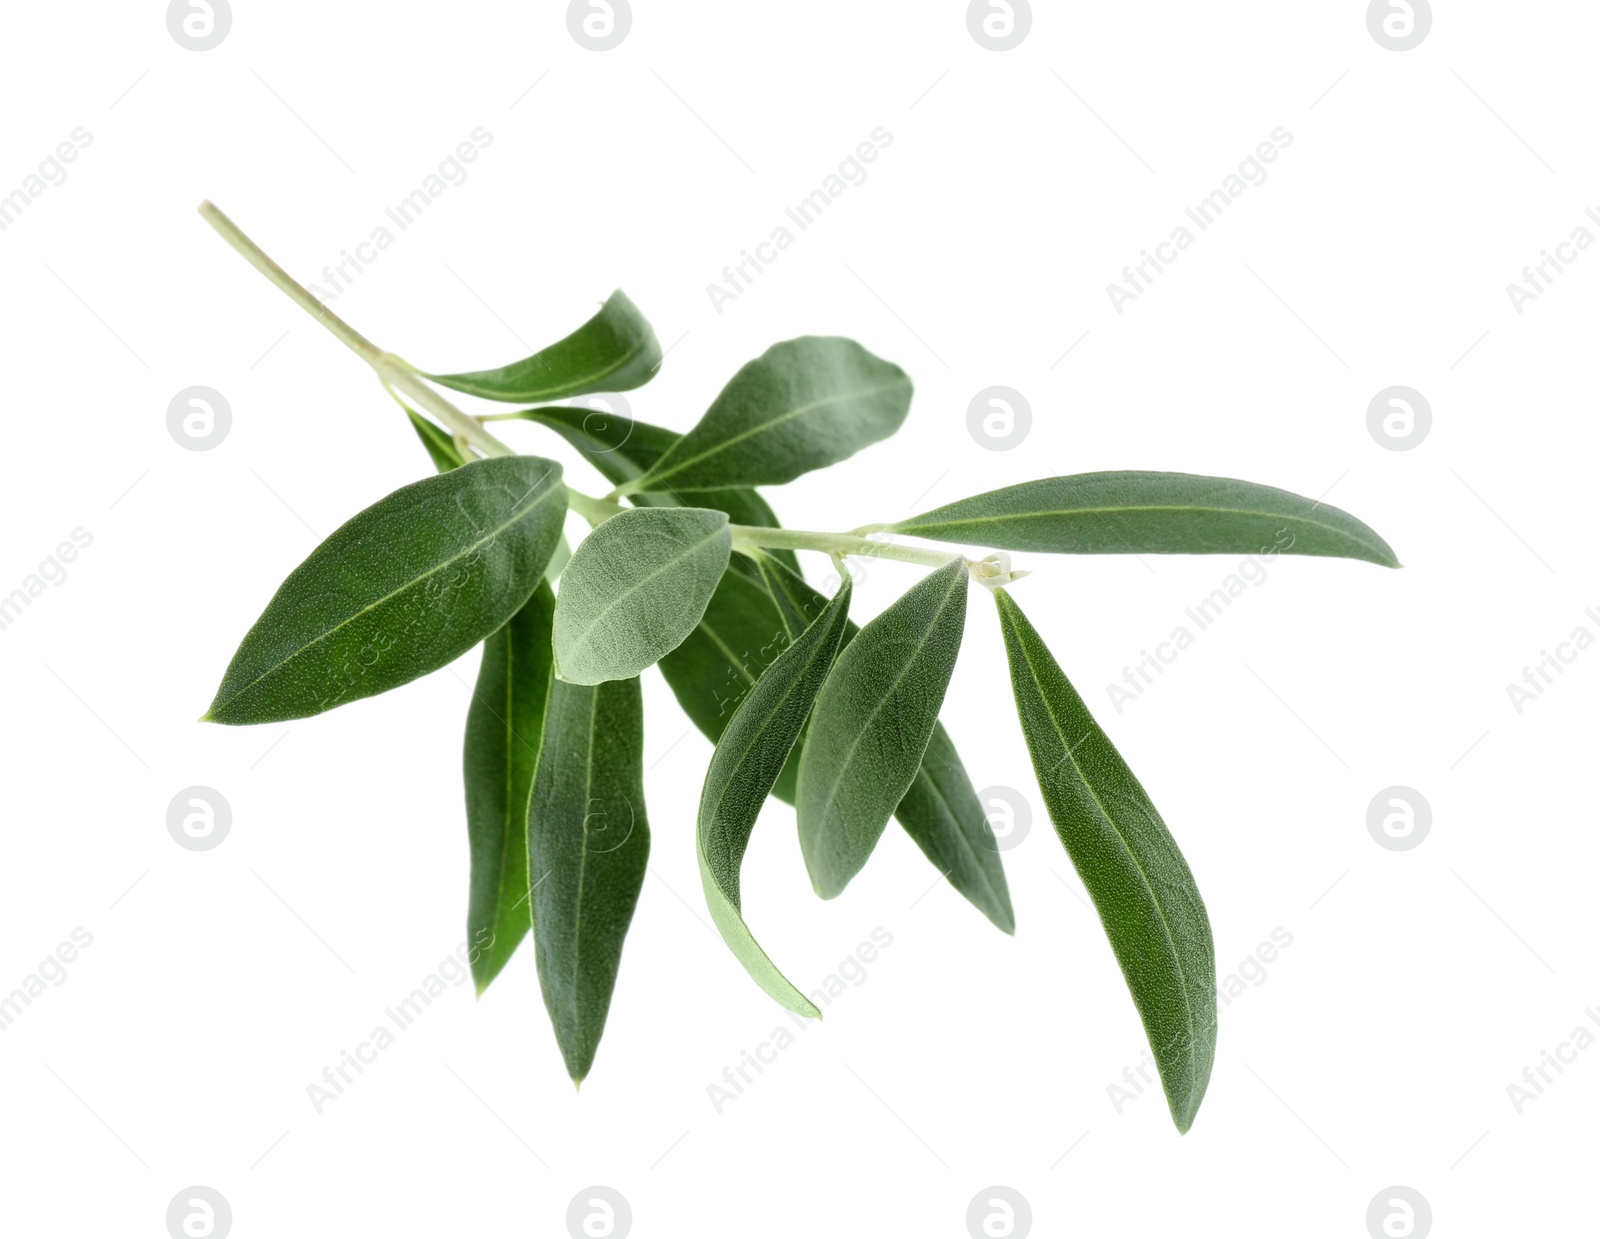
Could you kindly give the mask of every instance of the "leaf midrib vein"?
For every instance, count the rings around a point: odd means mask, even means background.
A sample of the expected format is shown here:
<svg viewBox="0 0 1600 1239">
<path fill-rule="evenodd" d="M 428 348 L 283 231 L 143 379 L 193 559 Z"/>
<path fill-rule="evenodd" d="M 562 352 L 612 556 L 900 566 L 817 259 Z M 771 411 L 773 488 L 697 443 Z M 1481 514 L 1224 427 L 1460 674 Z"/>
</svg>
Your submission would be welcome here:
<svg viewBox="0 0 1600 1239">
<path fill-rule="evenodd" d="M 601 688 L 597 686 L 590 690 L 591 697 L 586 749 L 584 795 L 581 801 L 581 849 L 574 905 L 572 967 L 570 982 L 572 989 L 572 1004 L 575 1016 L 581 1017 L 582 1000 L 578 980 L 581 970 L 583 898 L 589 849 L 589 806 L 592 789 L 594 744 Z"/>
<path fill-rule="evenodd" d="M 212 708 L 211 715 L 225 708 L 247 692 L 316 645 L 369 612 L 385 604 L 418 584 L 493 541 L 501 534 L 536 511 L 551 497 L 558 493 L 554 486 L 550 486 L 522 513 L 514 516 L 482 538 L 466 547 L 380 598 L 366 605 L 302 645 L 234 693 L 225 701 Z"/>
<path fill-rule="evenodd" d="M 948 518 L 933 520 L 937 512 L 896 524 L 891 528 L 903 532 L 916 532 L 919 528 L 937 527 L 948 528 L 978 524 L 989 525 L 1009 521 L 1082 515 L 1126 514 L 1150 512 L 1184 512 L 1217 515 L 1252 516 L 1293 521 L 1335 534 L 1374 550 L 1379 548 L 1350 531 L 1310 519 L 1305 516 L 1235 508 L 1212 507 L 1192 505 L 1144 505 L 1101 507 L 1083 507 L 1064 509 L 1001 513 L 985 516 Z"/>
<path fill-rule="evenodd" d="M 707 824 L 707 834 L 711 824 L 715 823 L 721 812 L 722 805 L 735 776 L 745 760 L 769 727 L 773 719 L 799 688 L 806 676 L 821 658 L 828 643 L 825 632 L 810 651 L 802 667 L 758 725 L 752 729 L 749 740 L 743 747 L 708 807 L 709 817 L 702 813 L 702 820 Z M 717 884 L 729 901 L 733 902 L 719 880 Z M 818 623 L 823 622 L 824 617 L 819 617 Z"/>
<path fill-rule="evenodd" d="M 929 621 L 910 656 L 905 661 L 887 690 L 862 722 L 839 765 L 837 774 L 823 803 L 819 816 L 819 822 L 826 822 L 833 809 L 839 788 L 861 742 L 873 722 L 894 696 L 913 664 L 931 639 L 932 635 L 957 588 L 964 588 L 967 582 L 963 573 L 953 578 L 952 584 L 945 597 L 934 610 Z"/>
<path fill-rule="evenodd" d="M 622 368 L 642 351 L 648 339 L 648 335 L 641 335 L 627 351 L 613 364 L 587 374 L 575 377 L 563 384 L 542 389 L 508 391 L 504 388 L 491 387 L 476 383 L 461 382 L 457 388 L 470 394 L 484 396 L 493 393 L 489 398 L 509 396 L 518 400 L 537 400 L 560 399 L 581 393 L 575 389 L 614 373 Z M 479 373 L 497 373 L 492 371 Z"/>
<path fill-rule="evenodd" d="M 1154 907 L 1176 969 L 1184 1002 L 1190 1061 L 1190 1077 L 1187 1096 L 1191 1101 L 1198 1082 L 1197 1044 L 1192 1004 L 1186 975 L 1176 941 L 1159 898 L 1143 866 L 1078 762 L 1054 709 L 1045 694 L 1027 645 L 1026 637 L 1008 616 L 1008 625 L 1016 633 L 1018 649 L 1022 654 L 1040 701 L 1074 770 L 1135 867 Z"/>
<path fill-rule="evenodd" d="M 588 623 L 573 631 L 572 640 L 575 644 L 586 643 L 590 633 L 628 599 L 662 575 L 672 571 L 726 533 L 727 525 L 725 521 L 710 534 L 685 547 L 682 551 L 660 564 L 620 593 L 611 595 L 607 602 L 594 612 Z M 651 509 L 636 509 L 644 512 Z"/>
<path fill-rule="evenodd" d="M 717 453 L 723 451 L 748 438 L 763 433 L 804 414 L 827 405 L 858 398 L 869 397 L 894 388 L 910 385 L 910 378 L 904 377 L 891 382 L 827 397 L 795 408 L 727 438 L 717 440 L 712 446 L 697 454 L 678 461 L 670 460 L 676 443 L 655 466 L 644 475 L 643 483 L 636 489 L 649 490 L 652 484 L 662 482 Z"/>
</svg>

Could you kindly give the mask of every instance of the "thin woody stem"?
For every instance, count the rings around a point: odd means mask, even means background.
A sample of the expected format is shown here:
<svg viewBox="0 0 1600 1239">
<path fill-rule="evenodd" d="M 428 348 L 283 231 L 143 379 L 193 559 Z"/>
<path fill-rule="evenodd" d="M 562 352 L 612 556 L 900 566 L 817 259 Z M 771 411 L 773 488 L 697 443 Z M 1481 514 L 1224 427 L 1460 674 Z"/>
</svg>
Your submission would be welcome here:
<svg viewBox="0 0 1600 1239">
<path fill-rule="evenodd" d="M 434 416 L 451 432 L 459 447 L 464 442 L 487 456 L 512 456 L 517 452 L 489 432 L 481 419 L 467 415 L 426 382 L 421 374 L 400 358 L 379 348 L 333 312 L 270 257 L 215 205 L 205 200 L 198 212 L 239 254 L 373 369 L 385 387 L 404 406 L 403 395 Z M 838 558 L 848 555 L 894 560 L 936 568 L 957 557 L 955 553 L 874 540 L 859 535 L 883 527 L 866 525 L 855 533 L 830 533 L 751 526 L 730 525 L 735 549 L 804 549 L 826 553 Z M 620 486 L 605 498 L 596 498 L 568 488 L 569 507 L 595 526 L 627 509 L 615 501 L 637 489 L 637 480 Z"/>
<path fill-rule="evenodd" d="M 888 559 L 931 567 L 941 566 L 958 557 L 956 553 L 874 540 L 850 534 L 833 533 L 740 525 L 731 525 L 735 549 L 746 547 L 818 551 L 837 556 L 849 555 Z"/>
<path fill-rule="evenodd" d="M 468 416 L 423 381 L 414 369 L 394 355 L 384 352 L 329 309 L 260 248 L 228 216 L 208 200 L 200 205 L 199 214 L 245 259 L 372 368 L 390 391 L 408 396 L 424 410 L 434 415 L 455 435 L 466 440 L 487 456 L 514 456 L 515 451 L 488 432 L 476 419 Z"/>
</svg>

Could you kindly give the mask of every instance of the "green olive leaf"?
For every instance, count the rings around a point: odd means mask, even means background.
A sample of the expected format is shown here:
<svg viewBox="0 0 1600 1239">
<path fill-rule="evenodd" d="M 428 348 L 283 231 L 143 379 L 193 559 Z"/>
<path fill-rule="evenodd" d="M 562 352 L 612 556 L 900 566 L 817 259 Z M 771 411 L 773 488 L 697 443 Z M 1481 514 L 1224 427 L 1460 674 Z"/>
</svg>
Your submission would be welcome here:
<svg viewBox="0 0 1600 1239">
<path fill-rule="evenodd" d="M 456 374 L 427 376 L 442 385 L 483 398 L 516 403 L 563 399 L 589 393 L 622 392 L 638 388 L 650 380 L 664 357 L 652 328 L 638 309 L 619 288 L 606 300 L 599 312 L 569 336 L 527 358 L 498 369 Z"/>
<path fill-rule="evenodd" d="M 558 677 L 574 683 L 591 684 L 633 677 L 679 646 L 697 627 L 727 566 L 732 545 L 727 516 L 723 512 L 694 508 L 644 508 L 627 510 L 599 525 L 576 549 L 563 574 L 556 607 L 553 635 Z"/>
<path fill-rule="evenodd" d="M 802 729 L 831 666 L 847 622 L 851 580 L 845 572 L 838 593 L 816 620 L 769 664 L 731 717 L 709 764 L 699 806 L 697 840 L 699 865 L 708 906 L 720 934 L 757 984 L 783 1006 L 800 1015 L 821 1019 L 821 1012 L 777 969 L 750 931 L 741 913 L 740 870 L 755 822 Z"/>
<path fill-rule="evenodd" d="M 639 680 L 629 678 L 589 687 L 552 680 L 528 818 L 529 881 L 533 892 L 535 949 L 542 994 L 570 1077 L 580 1084 L 591 1068 L 605 1024 L 626 937 L 647 869 L 650 839 L 643 792 L 643 712 Z"/>
<path fill-rule="evenodd" d="M 518 416 L 554 429 L 616 487 L 641 477 L 679 437 L 673 432 L 627 416 L 600 410 L 566 406 L 548 406 L 519 411 Z M 694 506 L 725 511 L 731 523 L 771 528 L 781 524 L 770 506 L 760 494 L 749 487 L 695 491 L 693 504 L 688 504 L 674 493 L 640 494 L 634 500 L 639 506 Z M 770 551 L 798 575 L 799 566 L 793 550 Z M 743 571 L 754 572 L 742 557 L 732 562 Z"/>
<path fill-rule="evenodd" d="M 559 464 L 536 457 L 514 456 L 477 461 L 405 486 L 358 514 L 317 547 L 285 580 L 235 653 L 204 721 L 245 725 L 301 718 L 392 689 L 448 664 L 505 624 L 525 603 L 542 577 L 561 532 L 567 502 Z"/>
<path fill-rule="evenodd" d="M 865 863 L 891 816 L 913 783 L 934 730 L 961 643 L 966 607 L 967 567 L 958 556 L 932 572 L 861 630 L 839 655 L 817 699 L 799 767 L 797 801 L 800 843 L 816 891 L 824 898 L 835 898 Z"/>
<path fill-rule="evenodd" d="M 624 492 L 687 491 L 785 483 L 809 471 L 836 463 L 898 431 L 909 409 L 912 382 L 900 368 L 878 358 L 853 341 L 831 337 L 804 337 L 776 345 L 737 372 L 696 426 L 670 447 L 644 477 L 627 485 Z"/>
<path fill-rule="evenodd" d="M 941 723 L 936 723 L 914 780 L 895 809 L 895 816 L 923 853 L 953 887 L 1006 933 L 1014 933 L 1015 921 L 1002 862 L 986 813 L 950 737 Z M 825 605 L 825 599 L 803 580 L 763 558 L 758 561 L 770 591 L 790 625 L 803 625 Z M 783 800 L 794 801 L 794 781 L 805 741 L 803 735 L 773 793 Z M 853 623 L 847 625 L 843 643 L 846 647 L 859 631 Z"/>
<path fill-rule="evenodd" d="M 894 811 L 897 819 L 935 868 L 997 927 L 1007 934 L 1015 933 L 1015 919 L 999 851 L 988 818 L 949 735 L 941 723 L 936 723 L 914 779 Z"/>
<path fill-rule="evenodd" d="M 698 624 L 681 645 L 660 660 L 659 668 L 686 715 L 713 744 L 719 743 L 732 716 L 765 669 L 790 643 L 782 619 L 764 588 L 747 573 L 726 571 Z M 792 778 L 789 785 L 792 801 Z"/>
<path fill-rule="evenodd" d="M 1367 525 L 1339 509 L 1279 489 L 1236 480 L 1177 473 L 1113 471 L 1043 479 L 991 491 L 882 528 L 943 541 L 1013 550 L 1083 554 L 1292 554 L 1352 558 L 1390 567 L 1400 567 L 1392 548 Z"/>
<path fill-rule="evenodd" d="M 463 765 L 471 864 L 468 922 L 469 940 L 481 947 L 471 957 L 477 992 L 481 995 L 507 963 L 533 923 L 528 871 L 528 808 L 541 744 L 552 666 L 550 638 L 555 599 L 548 582 L 541 582 L 526 605 L 502 628 L 487 638 L 466 722 Z"/>
<path fill-rule="evenodd" d="M 1006 591 L 995 590 L 1018 713 L 1043 797 L 1062 842 L 1096 906 L 1147 1033 L 1176 1126 L 1183 1133 L 1191 1127 L 1212 1073 L 1217 1030 L 1214 946 L 1207 913 L 1187 862 L 1140 784 L 1088 710 L 1033 627 Z"/>
<path fill-rule="evenodd" d="M 468 458 L 462 454 L 451 435 L 432 421 L 407 406 L 403 406 L 425 449 L 439 472 L 443 473 L 468 463 Z"/>
</svg>

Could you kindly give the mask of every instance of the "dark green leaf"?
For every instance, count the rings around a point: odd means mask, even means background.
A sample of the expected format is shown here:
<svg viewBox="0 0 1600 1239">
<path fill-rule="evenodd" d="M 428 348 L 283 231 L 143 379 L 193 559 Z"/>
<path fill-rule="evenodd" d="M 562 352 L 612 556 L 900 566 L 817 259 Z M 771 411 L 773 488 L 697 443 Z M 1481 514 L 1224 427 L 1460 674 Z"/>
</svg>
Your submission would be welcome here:
<svg viewBox="0 0 1600 1239">
<path fill-rule="evenodd" d="M 695 508 L 629 509 L 599 525 L 577 548 L 563 574 L 556 610 L 553 637 L 558 676 L 574 683 L 591 684 L 632 677 L 680 645 L 694 631 L 727 567 L 732 542 L 727 517 L 723 512 Z"/>
<path fill-rule="evenodd" d="M 894 812 L 902 826 L 951 885 L 1006 933 L 1014 932 L 1014 917 L 1002 863 L 987 817 L 953 743 L 941 722 L 936 723 L 917 774 Z M 804 625 L 825 606 L 825 599 L 800 578 L 776 567 L 766 558 L 759 561 L 770 590 L 791 625 Z M 773 794 L 792 803 L 795 777 L 805 741 L 803 734 Z M 842 644 L 847 646 L 858 631 L 853 623 L 848 625 Z"/>
<path fill-rule="evenodd" d="M 451 435 L 433 422 L 407 407 L 406 412 L 423 445 L 439 472 L 443 473 L 468 463 L 468 459 L 460 452 Z"/>
<path fill-rule="evenodd" d="M 1176 473 L 1118 471 L 1067 476 L 1024 483 L 965 499 L 884 528 L 932 539 L 1015 550 L 1085 554 L 1135 553 L 1272 555 L 1279 553 L 1354 558 L 1389 567 L 1400 566 L 1391 547 L 1368 526 L 1342 510 L 1278 489 L 1241 481 Z"/>
<path fill-rule="evenodd" d="M 889 819 L 915 779 L 935 726 L 962 639 L 968 579 L 966 563 L 958 557 L 932 572 L 865 627 L 844 647 L 817 699 L 800 764 L 797 797 L 800 842 L 815 889 L 823 898 L 835 898 L 865 863 Z"/>
<path fill-rule="evenodd" d="M 1096 906 L 1147 1033 L 1175 1123 L 1181 1133 L 1190 1128 L 1207 1087 L 1214 1059 L 1217 1027 L 1214 949 L 1209 920 L 1190 868 L 1144 790 L 1088 710 L 1028 620 L 1006 591 L 996 592 L 1018 712 L 1044 799 L 1062 842 Z"/>
<path fill-rule="evenodd" d="M 802 579 L 763 557 L 757 561 L 770 585 L 768 591 L 733 571 L 725 575 L 696 631 L 659 665 L 685 713 L 714 745 L 720 741 L 731 717 L 766 668 L 825 608 L 829 601 Z M 1005 932 L 1014 932 L 1014 919 L 1000 853 L 995 849 L 986 816 L 947 731 L 937 723 L 915 777 L 894 814 L 922 851 L 956 889 Z M 776 798 L 793 804 L 804 742 L 804 731 L 771 791 Z M 840 647 L 847 646 L 860 629 L 848 621 Z"/>
<path fill-rule="evenodd" d="M 1014 914 L 1000 856 L 984 810 L 946 730 L 937 722 L 915 777 L 895 811 L 897 819 L 934 866 L 961 893 L 1005 933 L 1015 932 Z"/>
<path fill-rule="evenodd" d="M 639 681 L 631 678 L 588 687 L 552 680 L 539 760 L 529 812 L 529 850 L 534 906 L 535 947 L 542 992 L 570 1077 L 579 1084 L 589 1072 L 605 1023 L 628 930 L 646 872 L 650 840 L 642 787 L 643 713 Z"/>
<path fill-rule="evenodd" d="M 662 352 L 650 324 L 621 290 L 616 290 L 592 318 L 566 338 L 521 361 L 493 370 L 430 377 L 447 387 L 490 399 L 511 402 L 558 400 L 584 394 L 633 390 L 650 380 L 662 359 Z"/>
<path fill-rule="evenodd" d="M 472 954 L 472 971 L 480 995 L 500 972 L 532 925 L 528 855 L 528 806 L 538 760 L 552 668 L 550 637 L 555 597 L 547 583 L 541 582 L 526 605 L 501 629 L 486 640 L 466 726 L 463 766 L 471 860 L 468 938 L 481 948 Z"/>
<path fill-rule="evenodd" d="M 500 627 L 523 606 L 539 582 L 562 530 L 566 498 L 559 464 L 536 457 L 518 456 L 481 460 L 401 488 L 344 524 L 291 573 L 243 640 L 204 719 L 229 724 L 263 723 L 306 717 L 401 685 L 450 663 Z"/>
<path fill-rule="evenodd" d="M 912 391 L 911 381 L 900 368 L 878 358 L 851 340 L 828 337 L 804 337 L 776 345 L 736 374 L 697 425 L 674 444 L 640 481 L 629 484 L 627 491 L 692 491 L 785 483 L 810 470 L 831 465 L 894 433 L 906 418 Z"/>
<path fill-rule="evenodd" d="M 521 411 L 520 417 L 551 427 L 572 445 L 613 485 L 619 486 L 639 478 L 679 437 L 673 432 L 620 414 L 568 406 L 548 406 Z M 696 491 L 691 505 L 669 492 L 638 495 L 634 500 L 640 506 L 694 506 L 724 511 L 731 523 L 770 528 L 779 527 L 778 519 L 763 497 L 749 487 Z M 770 551 L 798 575 L 799 567 L 793 551 Z M 743 558 L 733 561 L 743 571 L 751 571 Z"/>
<path fill-rule="evenodd" d="M 820 1012 L 776 967 L 756 941 L 742 917 L 740 870 L 757 817 L 791 752 L 832 663 L 847 622 L 851 580 L 846 572 L 837 595 L 817 619 L 767 667 L 731 718 L 709 764 L 699 808 L 697 840 L 700 871 L 709 908 L 720 933 L 754 980 L 773 998 L 795 1013 L 820 1019 Z"/>
</svg>

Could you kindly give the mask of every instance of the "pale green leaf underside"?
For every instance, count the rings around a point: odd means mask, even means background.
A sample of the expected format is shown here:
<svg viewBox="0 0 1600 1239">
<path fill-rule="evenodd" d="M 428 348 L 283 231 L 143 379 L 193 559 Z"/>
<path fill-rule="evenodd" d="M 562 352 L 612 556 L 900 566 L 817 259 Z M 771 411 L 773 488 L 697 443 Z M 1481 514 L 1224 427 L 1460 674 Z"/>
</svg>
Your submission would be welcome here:
<svg viewBox="0 0 1600 1239">
<path fill-rule="evenodd" d="M 1182 1133 L 1191 1127 L 1211 1076 L 1217 1035 L 1215 958 L 1209 919 L 1189 866 L 1141 785 L 1088 710 L 1031 624 L 1006 591 L 996 591 L 1017 709 L 1043 797 L 1055 827 L 1100 916 L 1148 1036 L 1175 1123 Z"/>
<path fill-rule="evenodd" d="M 697 838 L 698 861 L 709 909 L 721 935 L 754 980 L 775 1000 L 797 1014 L 821 1019 L 821 1012 L 781 973 L 755 939 L 742 916 L 740 869 L 755 822 L 807 719 L 841 641 L 847 620 L 851 581 L 846 573 L 838 593 L 821 614 L 766 668 L 732 716 L 710 761 L 699 807 Z"/>
<path fill-rule="evenodd" d="M 1400 566 L 1392 548 L 1368 526 L 1338 508 L 1275 488 L 1237 480 L 1176 473 L 1116 471 L 1058 477 L 1018 484 L 962 500 L 884 528 L 925 538 L 1011 550 L 1081 554 L 1290 554 L 1352 558 L 1390 567 Z"/>
<path fill-rule="evenodd" d="M 732 544 L 726 513 L 699 508 L 642 508 L 627 510 L 601 524 L 576 548 L 564 572 L 557 601 L 553 635 L 558 677 L 574 683 L 589 684 L 634 677 L 680 645 L 695 630 L 727 566 Z"/>
</svg>

